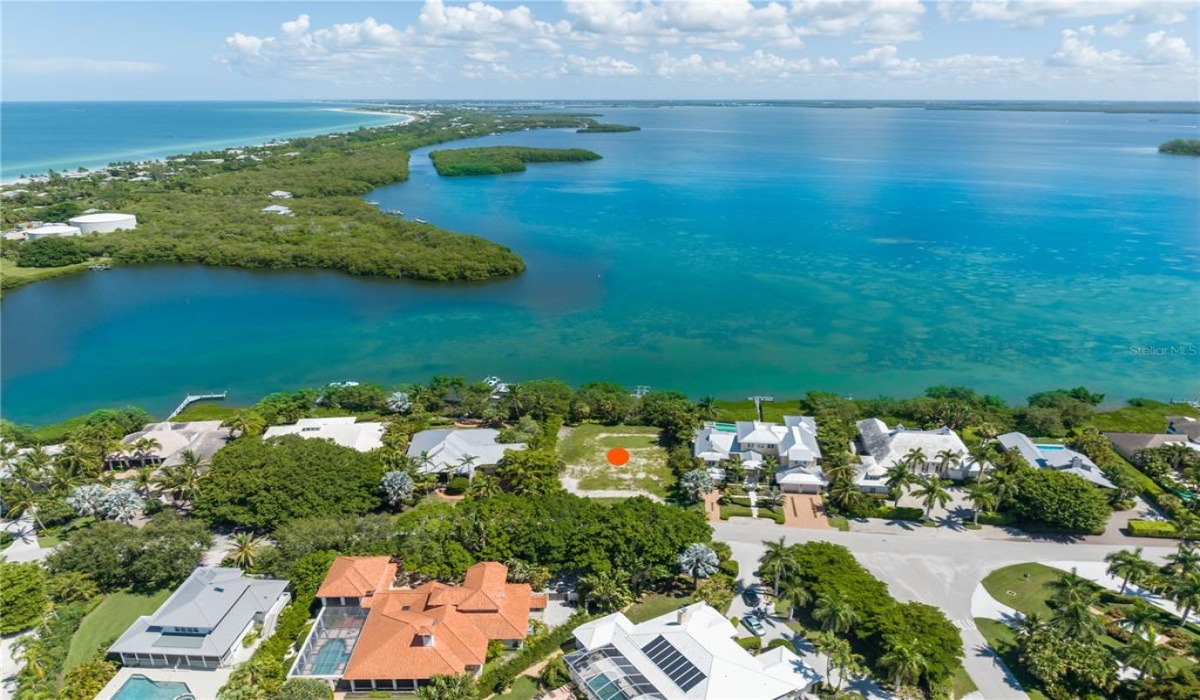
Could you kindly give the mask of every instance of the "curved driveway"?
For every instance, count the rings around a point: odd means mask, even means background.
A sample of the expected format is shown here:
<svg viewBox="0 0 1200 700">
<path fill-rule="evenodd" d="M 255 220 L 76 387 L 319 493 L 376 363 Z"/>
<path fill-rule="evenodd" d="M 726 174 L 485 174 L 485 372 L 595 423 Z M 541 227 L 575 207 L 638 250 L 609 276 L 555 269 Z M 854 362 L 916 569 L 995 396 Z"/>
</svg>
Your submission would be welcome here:
<svg viewBox="0 0 1200 700">
<path fill-rule="evenodd" d="M 989 650 L 982 635 L 976 630 L 971 614 L 971 598 L 978 583 L 991 571 L 1011 564 L 1061 560 L 1082 561 L 1103 561 L 1105 554 L 1132 546 L 987 539 L 971 531 L 953 531 L 943 528 L 915 528 L 888 534 L 803 530 L 747 521 L 712 522 L 716 539 L 729 543 L 746 579 L 754 569 L 763 551 L 762 541 L 783 538 L 791 544 L 815 541 L 828 541 L 848 547 L 863 565 L 887 584 L 893 596 L 902 601 L 918 601 L 941 608 L 962 632 L 965 655 L 964 664 L 984 700 L 1007 700 L 1027 697 Z M 1172 545 L 1145 547 L 1146 558 L 1160 560 L 1175 549 Z"/>
</svg>

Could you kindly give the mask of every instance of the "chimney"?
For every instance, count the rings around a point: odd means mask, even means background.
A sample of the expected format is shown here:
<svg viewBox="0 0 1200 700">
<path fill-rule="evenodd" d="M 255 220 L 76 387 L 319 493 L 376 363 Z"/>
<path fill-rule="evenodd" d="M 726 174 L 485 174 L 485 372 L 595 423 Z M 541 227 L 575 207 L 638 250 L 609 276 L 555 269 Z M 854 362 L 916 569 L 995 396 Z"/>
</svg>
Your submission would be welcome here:
<svg viewBox="0 0 1200 700">
<path fill-rule="evenodd" d="M 685 626 L 690 620 L 692 613 L 691 606 L 685 606 L 677 611 L 677 623 L 682 626 Z"/>
</svg>

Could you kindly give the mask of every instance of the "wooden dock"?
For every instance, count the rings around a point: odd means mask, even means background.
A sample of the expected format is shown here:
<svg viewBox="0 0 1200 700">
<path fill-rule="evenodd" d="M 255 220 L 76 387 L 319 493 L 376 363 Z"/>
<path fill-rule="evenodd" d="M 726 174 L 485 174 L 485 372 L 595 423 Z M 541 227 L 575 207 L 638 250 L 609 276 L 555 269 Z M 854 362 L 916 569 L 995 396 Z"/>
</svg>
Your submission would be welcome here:
<svg viewBox="0 0 1200 700">
<path fill-rule="evenodd" d="M 208 400 L 223 400 L 227 398 L 228 391 L 219 393 L 188 395 L 165 420 L 169 422 L 193 403 Z"/>
</svg>

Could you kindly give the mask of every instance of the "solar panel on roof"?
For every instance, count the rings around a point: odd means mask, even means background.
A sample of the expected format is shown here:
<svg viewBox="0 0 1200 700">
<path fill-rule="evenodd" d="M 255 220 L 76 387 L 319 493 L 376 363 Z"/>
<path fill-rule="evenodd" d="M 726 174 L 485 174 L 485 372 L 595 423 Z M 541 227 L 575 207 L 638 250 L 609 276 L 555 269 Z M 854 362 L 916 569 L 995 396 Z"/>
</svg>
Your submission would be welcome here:
<svg viewBox="0 0 1200 700">
<path fill-rule="evenodd" d="M 647 657 L 685 693 L 705 679 L 706 675 L 680 652 L 664 636 L 660 635 L 642 648 Z"/>
</svg>

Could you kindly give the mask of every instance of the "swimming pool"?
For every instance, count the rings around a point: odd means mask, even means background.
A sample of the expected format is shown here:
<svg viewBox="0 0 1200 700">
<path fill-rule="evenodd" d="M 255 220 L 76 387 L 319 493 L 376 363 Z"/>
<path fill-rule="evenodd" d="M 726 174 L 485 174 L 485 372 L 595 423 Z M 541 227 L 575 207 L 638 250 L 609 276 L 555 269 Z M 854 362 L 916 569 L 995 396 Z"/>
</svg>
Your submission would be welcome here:
<svg viewBox="0 0 1200 700">
<path fill-rule="evenodd" d="M 345 643 L 342 639 L 328 639 L 318 652 L 313 664 L 311 675 L 331 675 L 339 672 L 344 661 Z"/>
<path fill-rule="evenodd" d="M 1056 444 L 1039 444 L 1035 447 L 1042 451 L 1046 451 L 1061 450 L 1065 449 L 1065 446 Z"/>
<path fill-rule="evenodd" d="M 176 700 L 176 698 L 191 700 L 195 700 L 187 684 L 179 682 L 158 682 L 141 675 L 133 675 L 125 682 L 113 697 L 113 700 Z"/>
</svg>

